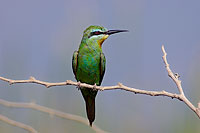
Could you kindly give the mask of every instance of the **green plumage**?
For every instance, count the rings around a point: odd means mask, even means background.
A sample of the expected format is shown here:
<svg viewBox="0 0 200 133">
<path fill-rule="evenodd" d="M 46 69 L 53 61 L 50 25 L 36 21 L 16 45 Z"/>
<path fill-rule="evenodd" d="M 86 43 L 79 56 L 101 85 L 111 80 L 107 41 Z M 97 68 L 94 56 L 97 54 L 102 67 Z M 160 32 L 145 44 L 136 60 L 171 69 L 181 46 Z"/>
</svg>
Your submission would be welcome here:
<svg viewBox="0 0 200 133">
<path fill-rule="evenodd" d="M 110 31 L 103 27 L 99 26 L 90 26 L 84 31 L 82 40 L 80 45 L 78 51 L 75 51 L 73 55 L 72 64 L 73 70 L 76 80 L 81 82 L 93 85 L 97 85 L 100 86 L 105 72 L 105 68 L 106 60 L 101 47 L 102 43 L 106 40 L 109 35 L 120 32 L 125 32 L 125 30 L 110 30 Z M 97 94 L 97 91 L 95 90 L 90 89 L 86 88 L 80 88 L 84 99 L 86 104 L 87 117 L 88 117 L 90 125 L 91 127 L 95 117 L 95 98 Z"/>
<path fill-rule="evenodd" d="M 105 66 L 106 60 L 98 41 L 101 38 L 95 36 L 88 38 L 89 37 L 91 32 L 93 32 L 97 29 L 98 30 L 107 31 L 104 28 L 96 26 L 95 27 L 91 26 L 85 30 L 84 33 L 81 43 L 79 47 L 79 50 L 74 52 L 72 61 L 73 71 L 78 82 L 79 81 L 85 83 L 91 84 L 92 85 L 96 84 L 97 85 L 101 85 L 105 70 Z M 95 98 L 97 93 L 98 92 L 93 90 L 85 88 L 81 88 L 81 91 L 83 96 L 86 103 L 87 116 L 89 120 L 91 127 L 95 117 Z"/>
</svg>

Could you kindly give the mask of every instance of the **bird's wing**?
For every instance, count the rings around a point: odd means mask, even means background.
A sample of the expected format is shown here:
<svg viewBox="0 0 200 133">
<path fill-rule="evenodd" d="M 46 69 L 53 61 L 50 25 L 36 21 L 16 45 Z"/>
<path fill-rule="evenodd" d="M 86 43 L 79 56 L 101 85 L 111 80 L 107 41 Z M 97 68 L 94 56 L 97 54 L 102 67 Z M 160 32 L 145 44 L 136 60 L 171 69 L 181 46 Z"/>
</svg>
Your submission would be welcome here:
<svg viewBox="0 0 200 133">
<path fill-rule="evenodd" d="M 77 67 L 78 65 L 78 51 L 74 51 L 72 60 L 72 64 L 73 72 L 76 78 Z"/>
<path fill-rule="evenodd" d="M 106 58 L 105 57 L 103 53 L 101 53 L 100 58 L 100 80 L 99 85 L 101 85 L 101 81 L 102 82 L 105 71 Z"/>
</svg>

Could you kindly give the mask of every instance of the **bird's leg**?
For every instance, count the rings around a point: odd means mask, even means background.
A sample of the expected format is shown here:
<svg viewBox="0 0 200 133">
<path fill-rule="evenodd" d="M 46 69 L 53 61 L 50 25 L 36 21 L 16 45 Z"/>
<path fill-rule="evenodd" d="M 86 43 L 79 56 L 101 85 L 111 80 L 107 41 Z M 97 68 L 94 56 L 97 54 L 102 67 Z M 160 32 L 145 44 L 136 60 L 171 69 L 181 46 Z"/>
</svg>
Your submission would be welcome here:
<svg viewBox="0 0 200 133">
<path fill-rule="evenodd" d="M 77 85 L 78 90 L 80 90 L 81 86 L 80 87 L 81 82 L 79 81 L 78 80 Z"/>
</svg>

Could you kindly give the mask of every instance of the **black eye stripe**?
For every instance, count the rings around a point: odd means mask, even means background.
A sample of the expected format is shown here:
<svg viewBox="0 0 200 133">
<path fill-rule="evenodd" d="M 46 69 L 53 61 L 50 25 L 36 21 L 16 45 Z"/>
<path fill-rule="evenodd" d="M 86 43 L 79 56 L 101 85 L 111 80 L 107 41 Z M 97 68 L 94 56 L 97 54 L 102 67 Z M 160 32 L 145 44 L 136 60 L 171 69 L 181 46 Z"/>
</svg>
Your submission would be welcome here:
<svg viewBox="0 0 200 133">
<path fill-rule="evenodd" d="M 100 31 L 97 31 L 93 32 L 93 35 L 99 35 L 100 33 Z"/>
<path fill-rule="evenodd" d="M 95 32 L 91 32 L 89 38 L 94 35 L 96 35 L 105 34 L 103 32 L 99 31 L 93 31 Z"/>
<path fill-rule="evenodd" d="M 99 31 L 95 31 L 91 33 L 94 35 L 99 35 L 104 33 L 100 31 Z"/>
</svg>

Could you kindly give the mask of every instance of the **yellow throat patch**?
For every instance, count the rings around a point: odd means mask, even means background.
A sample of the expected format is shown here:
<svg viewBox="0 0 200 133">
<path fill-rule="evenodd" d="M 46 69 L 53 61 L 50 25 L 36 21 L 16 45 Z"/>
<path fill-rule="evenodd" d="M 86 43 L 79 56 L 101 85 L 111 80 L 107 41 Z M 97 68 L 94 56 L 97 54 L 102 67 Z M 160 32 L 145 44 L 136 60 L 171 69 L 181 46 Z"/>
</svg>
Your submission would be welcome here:
<svg viewBox="0 0 200 133">
<path fill-rule="evenodd" d="M 108 35 L 104 35 L 102 39 L 98 40 L 98 43 L 101 49 L 102 43 L 110 36 Z"/>
</svg>

